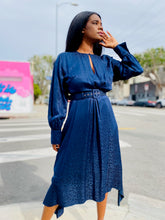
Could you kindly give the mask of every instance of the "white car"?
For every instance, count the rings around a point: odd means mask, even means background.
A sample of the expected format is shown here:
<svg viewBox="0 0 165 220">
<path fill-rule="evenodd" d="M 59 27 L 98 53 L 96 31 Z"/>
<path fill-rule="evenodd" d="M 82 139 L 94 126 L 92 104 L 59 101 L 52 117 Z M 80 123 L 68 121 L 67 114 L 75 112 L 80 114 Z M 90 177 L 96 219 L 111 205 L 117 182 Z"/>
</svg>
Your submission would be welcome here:
<svg viewBox="0 0 165 220">
<path fill-rule="evenodd" d="M 115 99 L 109 97 L 110 101 L 112 105 L 116 105 L 119 100 Z"/>
<path fill-rule="evenodd" d="M 126 99 L 120 100 L 117 102 L 117 105 L 128 106 L 133 106 L 135 101 L 131 100 L 132 99 L 128 99 L 124 98 Z"/>
<path fill-rule="evenodd" d="M 156 103 L 156 108 L 160 108 L 165 107 L 165 99 L 158 99 Z"/>
</svg>

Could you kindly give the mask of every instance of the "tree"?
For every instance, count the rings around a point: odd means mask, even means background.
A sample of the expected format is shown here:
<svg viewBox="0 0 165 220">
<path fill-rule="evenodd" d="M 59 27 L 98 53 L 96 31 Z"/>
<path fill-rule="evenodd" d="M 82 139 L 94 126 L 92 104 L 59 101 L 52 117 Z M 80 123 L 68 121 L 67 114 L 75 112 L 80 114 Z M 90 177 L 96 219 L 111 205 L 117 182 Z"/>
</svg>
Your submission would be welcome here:
<svg viewBox="0 0 165 220">
<path fill-rule="evenodd" d="M 34 83 L 33 85 L 34 89 L 34 103 L 36 101 L 39 96 L 40 94 L 41 96 L 41 90 L 39 86 L 39 85 Z"/>
<path fill-rule="evenodd" d="M 162 91 L 164 86 L 165 88 L 165 49 L 162 47 L 154 49 L 154 48 L 149 49 L 143 53 L 141 54 L 133 54 L 140 63 L 144 70 L 144 76 L 149 77 L 151 81 L 156 87 L 156 96 L 161 97 L 162 95 Z"/>
<path fill-rule="evenodd" d="M 35 55 L 33 57 L 29 59 L 30 64 L 31 62 L 31 66 L 34 82 L 35 84 L 39 85 L 39 87 L 41 91 L 41 94 L 44 98 L 48 93 L 48 87 L 50 84 L 50 80 L 47 80 L 47 77 L 51 77 L 52 73 L 54 58 L 50 55 L 45 55 L 41 56 Z"/>
</svg>

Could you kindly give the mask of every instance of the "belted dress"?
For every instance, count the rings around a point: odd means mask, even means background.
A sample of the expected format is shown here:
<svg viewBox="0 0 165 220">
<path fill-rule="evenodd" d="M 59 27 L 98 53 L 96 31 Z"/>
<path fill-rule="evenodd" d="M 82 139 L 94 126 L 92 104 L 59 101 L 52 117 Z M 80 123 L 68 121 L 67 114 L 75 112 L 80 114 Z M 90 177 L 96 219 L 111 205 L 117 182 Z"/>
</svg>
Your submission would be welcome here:
<svg viewBox="0 0 165 220">
<path fill-rule="evenodd" d="M 64 208 L 76 204 L 81 204 L 88 200 L 92 200 L 98 202 L 103 201 L 105 197 L 105 193 L 111 191 L 112 188 L 118 190 L 118 207 L 124 196 L 122 174 L 122 164 L 119 139 L 118 128 L 110 100 L 106 92 L 112 90 L 112 83 L 119 80 L 126 80 L 132 77 L 142 74 L 143 69 L 135 57 L 128 50 L 126 41 L 117 45 L 113 50 L 117 53 L 121 60 L 114 59 L 113 57 L 105 54 L 101 55 L 82 53 L 77 51 L 71 52 L 63 52 L 58 55 L 54 63 L 50 92 L 48 110 L 48 119 L 51 130 L 51 144 L 61 144 L 55 159 L 54 168 L 54 173 L 49 187 L 43 202 L 44 205 L 49 207 L 59 204 L 55 212 L 57 219 L 64 213 Z M 90 64 L 89 55 L 91 58 L 95 72 L 94 74 Z M 67 106 L 69 98 L 70 100 L 67 116 Z"/>
</svg>

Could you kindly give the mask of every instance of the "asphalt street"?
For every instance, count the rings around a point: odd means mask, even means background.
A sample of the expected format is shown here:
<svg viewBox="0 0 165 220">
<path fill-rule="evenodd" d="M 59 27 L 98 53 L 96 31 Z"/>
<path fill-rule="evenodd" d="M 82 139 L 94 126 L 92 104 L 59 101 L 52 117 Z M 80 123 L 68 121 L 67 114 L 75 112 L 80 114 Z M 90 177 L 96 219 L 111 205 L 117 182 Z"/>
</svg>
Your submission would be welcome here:
<svg viewBox="0 0 165 220">
<path fill-rule="evenodd" d="M 17 203 L 21 203 L 42 201 L 50 184 L 53 173 L 53 167 L 57 153 L 52 148 L 50 144 L 50 129 L 47 120 L 47 105 L 42 106 L 36 106 L 32 114 L 27 116 L 25 115 L 14 117 L 10 119 L 0 119 L 0 206 Z M 121 207 L 124 207 L 128 205 L 128 198 L 131 193 L 153 199 L 165 201 L 165 193 L 164 186 L 165 174 L 164 170 L 165 166 L 165 162 L 164 158 L 165 154 L 165 137 L 164 133 L 165 129 L 165 109 L 160 109 L 120 106 L 113 106 L 114 111 L 118 125 L 123 169 L 123 182 L 125 198 L 121 201 Z M 117 191 L 113 189 L 109 192 L 107 203 L 117 205 Z"/>
</svg>

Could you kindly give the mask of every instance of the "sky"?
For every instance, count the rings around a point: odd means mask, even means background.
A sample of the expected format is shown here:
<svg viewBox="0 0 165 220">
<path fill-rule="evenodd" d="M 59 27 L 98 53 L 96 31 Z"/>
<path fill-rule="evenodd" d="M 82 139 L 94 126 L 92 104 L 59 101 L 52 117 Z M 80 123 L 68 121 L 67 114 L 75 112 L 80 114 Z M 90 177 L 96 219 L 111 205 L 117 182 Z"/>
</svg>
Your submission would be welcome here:
<svg viewBox="0 0 165 220">
<path fill-rule="evenodd" d="M 51 55 L 55 57 L 56 53 L 55 36 L 56 38 L 56 19 L 58 15 L 58 28 L 57 37 L 58 41 L 57 50 L 57 54 L 64 52 L 67 33 L 70 24 L 75 15 L 82 11 L 95 11 L 101 15 L 104 31 L 108 30 L 119 43 L 126 42 L 129 50 L 132 54 L 137 53 L 142 53 L 148 49 L 160 47 L 165 47 L 165 0 L 103 0 L 99 1 L 95 0 L 33 0 L 0 0 L 0 60 L 17 61 L 27 61 L 35 55 Z M 118 58 L 117 54 L 110 48 L 104 48 L 102 53 Z M 78 6 L 70 5 L 77 2 Z M 56 16 L 56 7 L 58 12 Z"/>
</svg>

